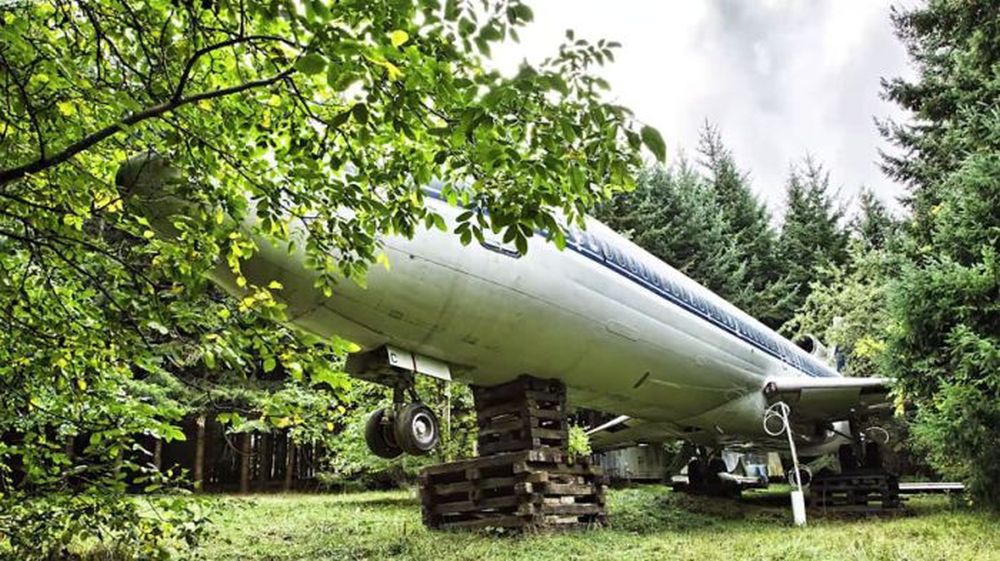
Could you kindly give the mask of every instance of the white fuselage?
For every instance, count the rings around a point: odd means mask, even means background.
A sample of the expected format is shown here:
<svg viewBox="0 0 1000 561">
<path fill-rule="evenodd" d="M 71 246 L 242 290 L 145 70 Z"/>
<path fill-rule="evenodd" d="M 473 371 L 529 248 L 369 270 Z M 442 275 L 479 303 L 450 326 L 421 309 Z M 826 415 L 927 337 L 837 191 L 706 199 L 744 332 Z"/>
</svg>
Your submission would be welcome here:
<svg viewBox="0 0 1000 561">
<path fill-rule="evenodd" d="M 455 233 L 421 229 L 412 239 L 396 236 L 383 239 L 389 266 L 372 265 L 364 287 L 343 279 L 328 298 L 314 285 L 318 274 L 306 266 L 304 231 L 292 233 L 299 239 L 295 251 L 257 238 L 258 252 L 241 266 L 249 281 L 262 286 L 276 280 L 285 287 L 275 294 L 285 305 L 289 323 L 323 337 L 341 336 L 368 351 L 389 344 L 448 363 L 457 379 L 479 384 L 497 384 L 524 374 L 565 381 L 571 404 L 612 412 L 656 425 L 664 437 L 677 436 L 708 444 L 765 443 L 761 417 L 768 403 L 762 391 L 767 379 L 839 376 L 835 371 L 702 286 L 591 218 L 583 231 L 571 227 L 564 251 L 536 233 L 523 256 L 496 240 L 463 246 Z M 132 197 L 155 229 L 170 235 L 170 216 L 185 212 L 188 205 L 163 187 L 177 175 L 159 160 L 138 161 L 122 172 L 119 182 L 133 177 Z M 453 228 L 460 210 L 441 201 L 430 189 L 427 204 Z M 803 444 L 817 448 L 834 441 L 833 434 L 804 427 L 796 432 Z M 216 282 L 233 294 L 243 294 L 224 263 L 212 274 Z M 250 231 L 253 211 L 244 226 Z"/>
<path fill-rule="evenodd" d="M 314 287 L 315 276 L 302 265 L 304 256 L 258 241 L 262 251 L 243 266 L 246 275 L 254 282 L 280 281 L 286 288 L 280 293 L 291 323 L 320 336 L 341 336 L 368 350 L 389 344 L 447 362 L 458 379 L 479 384 L 499 383 L 523 374 L 563 380 L 570 391 L 570 403 L 663 424 L 677 434 L 714 442 L 745 442 L 762 437 L 761 418 L 767 403 L 761 391 L 766 379 L 803 376 L 838 376 L 836 372 L 714 294 L 592 218 L 583 232 L 573 228 L 563 251 L 539 234 L 531 238 L 526 256 L 498 242 L 463 246 L 456 235 L 436 230 L 419 231 L 412 239 L 391 236 L 383 241 L 390 266 L 372 266 L 365 287 L 343 280 L 328 299 Z M 427 203 L 453 226 L 459 210 L 430 196 Z M 230 291 L 239 292 L 222 267 L 216 280 Z"/>
</svg>

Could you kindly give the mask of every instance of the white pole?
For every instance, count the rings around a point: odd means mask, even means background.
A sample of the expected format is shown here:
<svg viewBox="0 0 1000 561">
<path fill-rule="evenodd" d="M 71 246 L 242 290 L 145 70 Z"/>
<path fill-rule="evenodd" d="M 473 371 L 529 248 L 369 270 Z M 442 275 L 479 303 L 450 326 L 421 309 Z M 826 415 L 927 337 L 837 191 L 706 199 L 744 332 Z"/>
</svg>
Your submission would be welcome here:
<svg viewBox="0 0 1000 561">
<path fill-rule="evenodd" d="M 777 436 L 782 432 L 786 433 L 793 462 L 793 473 L 797 489 L 791 490 L 791 503 L 793 514 L 793 521 L 796 526 L 804 526 L 806 522 L 805 504 L 797 452 L 791 430 L 789 419 L 790 406 L 783 402 L 778 402 L 770 406 L 765 414 L 765 431 L 773 436 Z M 771 415 L 777 415 L 782 421 L 782 431 L 773 434 L 767 427 L 767 418 Z"/>
</svg>

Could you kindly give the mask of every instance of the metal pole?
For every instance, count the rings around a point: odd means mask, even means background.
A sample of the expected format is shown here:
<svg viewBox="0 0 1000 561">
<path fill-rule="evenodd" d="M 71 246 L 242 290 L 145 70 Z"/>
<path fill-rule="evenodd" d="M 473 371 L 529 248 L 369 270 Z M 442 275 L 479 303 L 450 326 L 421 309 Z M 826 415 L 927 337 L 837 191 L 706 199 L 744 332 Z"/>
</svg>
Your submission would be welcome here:
<svg viewBox="0 0 1000 561">
<path fill-rule="evenodd" d="M 793 472 L 797 490 L 791 491 L 791 504 L 793 512 L 793 518 L 795 525 L 802 526 L 806 524 L 806 517 L 804 497 L 796 448 L 792 434 L 789 419 L 790 407 L 785 403 L 779 401 L 769 407 L 765 413 L 764 426 L 766 432 L 773 436 L 779 436 L 782 431 L 786 434 L 793 463 Z M 772 415 L 777 416 L 782 422 L 782 430 L 773 433 L 767 426 L 767 420 Z"/>
</svg>

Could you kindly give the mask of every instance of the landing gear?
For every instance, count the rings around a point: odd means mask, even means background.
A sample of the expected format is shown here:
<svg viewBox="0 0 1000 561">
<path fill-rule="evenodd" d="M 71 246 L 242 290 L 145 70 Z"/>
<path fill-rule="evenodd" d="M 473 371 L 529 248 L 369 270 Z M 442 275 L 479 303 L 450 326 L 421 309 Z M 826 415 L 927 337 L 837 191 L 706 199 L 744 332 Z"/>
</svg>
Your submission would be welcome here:
<svg viewBox="0 0 1000 561">
<path fill-rule="evenodd" d="M 374 411 L 367 420 L 364 434 L 366 443 L 372 453 L 381 458 L 392 459 L 402 454 L 403 450 L 396 442 L 390 409 L 381 408 Z"/>
<path fill-rule="evenodd" d="M 724 461 L 719 457 L 711 458 L 703 451 L 687 463 L 687 485 L 675 485 L 675 490 L 687 492 L 694 494 L 729 497 L 737 497 L 741 494 L 739 485 L 722 474 L 728 474 L 728 470 Z"/>
<path fill-rule="evenodd" d="M 421 403 L 411 403 L 397 408 L 394 421 L 396 441 L 403 451 L 412 455 L 425 455 L 433 451 L 439 442 L 440 434 L 438 419 L 431 409 Z"/>
<path fill-rule="evenodd" d="M 849 472 L 855 470 L 859 467 L 853 444 L 843 444 L 838 449 L 838 461 L 840 466 L 841 472 Z"/>
<path fill-rule="evenodd" d="M 810 494 L 811 503 L 815 506 L 827 507 L 872 508 L 868 505 L 879 504 L 882 509 L 895 509 L 901 507 L 898 478 L 884 469 L 882 456 L 879 444 L 875 441 L 859 439 L 857 445 L 863 453 L 859 458 L 854 444 L 842 445 L 838 451 L 838 458 L 841 469 L 840 474 L 825 469 L 815 477 L 811 483 Z"/>
<path fill-rule="evenodd" d="M 418 456 L 427 454 L 433 451 L 440 441 L 440 427 L 437 417 L 431 409 L 420 401 L 411 383 L 402 383 L 394 388 L 394 407 L 378 409 L 370 415 L 365 428 L 365 440 L 370 450 L 377 456 L 388 459 L 393 459 L 404 453 Z M 404 402 L 407 398 L 412 399 L 409 403 Z"/>
<path fill-rule="evenodd" d="M 693 489 L 704 487 L 706 480 L 706 466 L 704 461 L 698 458 L 692 460 L 688 463 L 687 470 L 689 487 Z"/>
</svg>

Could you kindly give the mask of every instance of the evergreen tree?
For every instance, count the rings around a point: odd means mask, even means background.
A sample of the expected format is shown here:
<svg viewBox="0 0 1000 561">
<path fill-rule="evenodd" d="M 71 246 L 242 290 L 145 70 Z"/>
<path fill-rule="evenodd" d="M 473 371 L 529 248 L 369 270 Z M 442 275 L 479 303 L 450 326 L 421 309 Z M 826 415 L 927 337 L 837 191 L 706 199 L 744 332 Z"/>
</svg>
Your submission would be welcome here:
<svg viewBox="0 0 1000 561">
<path fill-rule="evenodd" d="M 844 211 L 834 206 L 834 200 L 829 191 L 829 174 L 820 164 L 808 156 L 800 167 L 792 167 L 786 187 L 786 212 L 778 242 L 780 257 L 787 271 L 786 279 L 789 284 L 790 296 L 785 302 L 785 311 L 789 318 L 803 305 L 811 290 L 811 283 L 822 280 L 829 272 L 831 266 L 840 266 L 847 262 L 847 231 L 839 225 Z"/>
<path fill-rule="evenodd" d="M 883 249 L 894 235 L 898 224 L 881 200 L 869 189 L 863 189 L 859 197 L 859 208 L 850 226 L 851 231 L 865 247 L 872 249 Z"/>
<path fill-rule="evenodd" d="M 919 408 L 913 431 L 917 443 L 928 452 L 933 466 L 946 476 L 964 478 L 975 500 L 1000 508 L 1000 263 L 1000 116 L 996 109 L 1000 93 L 996 70 L 1000 65 L 1000 2 L 975 0 L 960 2 L 934 0 L 924 7 L 893 14 L 897 32 L 906 45 L 919 73 L 913 81 L 897 79 L 886 83 L 886 96 L 914 114 L 913 126 L 886 125 L 884 129 L 904 155 L 885 157 L 885 169 L 911 186 L 907 202 L 915 214 L 906 227 L 905 254 L 909 263 L 890 289 L 890 311 L 893 321 L 887 356 L 888 373 L 899 381 L 901 395 Z"/>
<path fill-rule="evenodd" d="M 934 0 L 928 8 L 908 11 L 893 10 L 893 21 L 897 34 L 905 44 L 917 72 L 917 78 L 911 81 L 900 77 L 883 81 L 885 96 L 916 117 L 902 124 L 888 121 L 879 124 L 882 133 L 900 149 L 897 154 L 883 153 L 883 169 L 891 176 L 909 185 L 912 189 L 906 201 L 914 213 L 910 235 L 922 243 L 926 243 L 933 228 L 933 213 L 941 198 L 940 188 L 947 176 L 961 166 L 969 153 L 986 146 L 996 147 L 999 141 L 996 128 L 984 114 L 996 110 L 1000 88 L 996 76 L 997 61 L 1000 56 L 1000 4 L 992 0 L 971 0 L 960 2 Z"/>
<path fill-rule="evenodd" d="M 735 251 L 735 246 L 725 236 L 725 224 L 718 208 L 703 182 L 683 158 L 679 163 L 669 168 L 657 167 L 645 170 L 639 177 L 635 191 L 619 196 L 597 210 L 595 215 L 611 228 L 621 233 L 654 255 L 725 298 L 732 298 L 740 289 L 738 280 L 745 275 Z"/>
<path fill-rule="evenodd" d="M 723 236 L 735 245 L 736 257 L 745 273 L 732 281 L 740 283 L 740 290 L 735 293 L 731 301 L 772 328 L 776 328 L 791 317 L 786 300 L 788 292 L 783 270 L 776 251 L 777 234 L 770 223 L 771 217 L 766 207 L 752 191 L 747 175 L 739 169 L 731 152 L 723 143 L 719 130 L 707 123 L 702 130 L 699 143 L 699 151 L 705 180 L 722 217 L 723 225 Z"/>
</svg>

